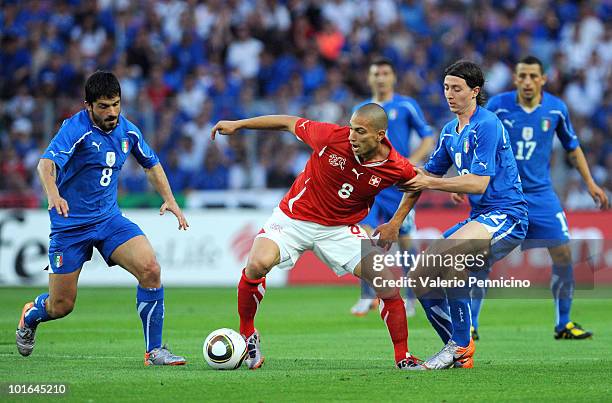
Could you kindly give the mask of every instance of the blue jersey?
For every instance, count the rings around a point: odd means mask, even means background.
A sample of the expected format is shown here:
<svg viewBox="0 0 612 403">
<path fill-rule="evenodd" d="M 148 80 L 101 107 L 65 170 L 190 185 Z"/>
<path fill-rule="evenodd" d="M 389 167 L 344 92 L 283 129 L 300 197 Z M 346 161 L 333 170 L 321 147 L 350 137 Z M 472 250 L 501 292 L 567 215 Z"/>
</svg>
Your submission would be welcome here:
<svg viewBox="0 0 612 403">
<path fill-rule="evenodd" d="M 511 143 L 519 170 L 525 193 L 531 193 L 549 190 L 552 191 L 552 185 L 550 175 L 550 162 L 553 144 L 553 137 L 555 133 L 567 151 L 572 151 L 578 147 L 579 143 L 569 119 L 568 109 L 563 101 L 547 92 L 543 92 L 541 103 L 532 112 L 527 112 L 519 105 L 517 91 L 512 91 L 497 95 L 491 98 L 487 106 L 488 109 L 495 113 L 502 122 L 509 134 Z"/>
<path fill-rule="evenodd" d="M 501 211 L 518 219 L 524 218 L 527 208 L 522 190 L 520 178 L 507 133 L 499 119 L 491 112 L 478 105 L 469 122 L 460 133 L 457 132 L 458 122 L 457 117 L 446 124 L 442 130 L 436 149 L 424 168 L 429 172 L 438 175 L 444 175 L 454 163 L 459 175 L 472 174 L 483 176 L 490 176 L 490 181 L 483 195 L 468 195 L 472 209 L 471 218 L 496 210 Z"/>
<path fill-rule="evenodd" d="M 412 130 L 415 130 L 419 137 L 423 138 L 432 136 L 433 132 L 431 128 L 425 120 L 422 110 L 414 99 L 410 97 L 394 94 L 391 100 L 380 104 L 386 112 L 388 119 L 387 137 L 395 149 L 404 157 L 409 157 L 411 152 L 410 147 L 410 138 Z M 389 187 L 380 192 L 375 201 L 387 201 L 395 205 L 394 211 L 398 206 L 403 194 L 394 187 Z M 358 104 L 353 110 L 354 112 L 360 107 L 368 103 L 378 103 L 371 99 Z"/>
<path fill-rule="evenodd" d="M 150 168 L 159 163 L 158 158 L 145 141 L 139 129 L 120 114 L 117 127 L 109 133 L 104 132 L 92 122 L 86 109 L 65 120 L 56 135 L 51 141 L 42 158 L 53 160 L 58 168 L 58 172 L 56 181 L 60 196 L 67 201 L 69 208 L 68 218 L 59 215 L 55 209 L 50 210 L 51 227 L 52 233 L 100 222 L 120 212 L 117 202 L 117 192 L 119 172 L 130 153 L 134 155 L 139 164 L 145 168 Z"/>
</svg>

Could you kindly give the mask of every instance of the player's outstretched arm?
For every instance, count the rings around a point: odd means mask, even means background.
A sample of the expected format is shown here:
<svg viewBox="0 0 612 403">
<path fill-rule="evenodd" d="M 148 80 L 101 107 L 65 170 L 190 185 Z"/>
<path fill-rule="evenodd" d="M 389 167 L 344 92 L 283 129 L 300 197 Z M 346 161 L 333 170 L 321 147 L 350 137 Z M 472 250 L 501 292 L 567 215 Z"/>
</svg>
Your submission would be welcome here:
<svg viewBox="0 0 612 403">
<path fill-rule="evenodd" d="M 49 159 L 43 158 L 38 162 L 37 171 L 42 184 L 47 196 L 48 202 L 48 210 L 55 208 L 58 214 L 68 218 L 69 207 L 67 201 L 60 196 L 56 183 L 57 175 L 55 162 Z"/>
<path fill-rule="evenodd" d="M 427 171 L 422 170 L 418 170 L 419 172 L 414 178 L 398 186 L 400 190 L 412 192 L 421 191 L 426 189 L 437 190 L 454 193 L 483 194 L 486 190 L 490 180 L 489 176 L 482 175 L 468 174 L 447 178 L 431 176 Z"/>
<path fill-rule="evenodd" d="M 164 214 L 166 210 L 171 211 L 177 218 L 179 225 L 178 229 L 188 230 L 189 225 L 182 211 L 178 205 L 175 199 L 163 168 L 160 163 L 148 169 L 144 169 L 150 182 L 161 196 L 164 201 L 160 209 L 160 215 Z"/>
<path fill-rule="evenodd" d="M 603 210 L 609 209 L 609 201 L 606 192 L 596 184 L 592 176 L 585 157 L 581 147 L 577 147 L 576 149 L 568 152 L 568 156 L 571 163 L 578 171 L 582 177 L 584 182 L 587 186 L 589 192 L 596 204 Z"/>
<path fill-rule="evenodd" d="M 234 135 L 241 129 L 264 130 L 271 130 L 288 131 L 295 134 L 295 124 L 301 118 L 299 117 L 284 115 L 266 115 L 257 117 L 233 121 L 224 120 L 217 122 L 211 131 L 211 139 L 214 140 L 217 133 L 225 135 Z"/>
</svg>

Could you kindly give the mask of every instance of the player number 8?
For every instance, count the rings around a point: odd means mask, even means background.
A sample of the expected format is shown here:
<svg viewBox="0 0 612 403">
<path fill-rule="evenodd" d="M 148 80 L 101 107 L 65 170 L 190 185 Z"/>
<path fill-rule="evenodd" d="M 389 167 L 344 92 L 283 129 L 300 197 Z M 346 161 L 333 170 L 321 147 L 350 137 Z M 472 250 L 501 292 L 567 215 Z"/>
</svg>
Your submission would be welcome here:
<svg viewBox="0 0 612 403">
<path fill-rule="evenodd" d="M 100 180 L 100 185 L 105 187 L 109 185 L 111 181 L 111 177 L 113 172 L 112 168 L 104 168 L 102 171 L 102 176 Z"/>
<path fill-rule="evenodd" d="M 350 197 L 351 193 L 354 189 L 354 188 L 351 184 L 347 183 L 344 183 L 341 188 L 338 192 L 339 197 L 346 199 Z"/>
</svg>

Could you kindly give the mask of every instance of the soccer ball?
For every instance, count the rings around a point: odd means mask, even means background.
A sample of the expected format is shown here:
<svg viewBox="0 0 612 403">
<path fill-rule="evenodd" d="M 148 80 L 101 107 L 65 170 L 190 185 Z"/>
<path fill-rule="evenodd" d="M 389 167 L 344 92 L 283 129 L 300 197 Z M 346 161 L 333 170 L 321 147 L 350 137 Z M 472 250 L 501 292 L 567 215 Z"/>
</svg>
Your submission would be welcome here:
<svg viewBox="0 0 612 403">
<path fill-rule="evenodd" d="M 222 328 L 214 331 L 208 335 L 203 344 L 203 354 L 206 361 L 212 368 L 222 370 L 232 370 L 237 369 L 241 365 L 247 354 L 247 346 L 243 337 L 237 332 L 228 328 Z"/>
</svg>

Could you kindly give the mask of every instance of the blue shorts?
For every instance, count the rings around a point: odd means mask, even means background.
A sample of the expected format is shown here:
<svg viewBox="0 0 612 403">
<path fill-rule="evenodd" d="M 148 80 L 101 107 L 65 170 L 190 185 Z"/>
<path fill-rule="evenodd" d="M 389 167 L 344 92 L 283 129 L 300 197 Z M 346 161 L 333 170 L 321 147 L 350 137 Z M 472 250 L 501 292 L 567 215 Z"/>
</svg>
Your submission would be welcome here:
<svg viewBox="0 0 612 403">
<path fill-rule="evenodd" d="M 373 230 L 380 225 L 387 222 L 392 218 L 396 211 L 398 206 L 383 202 L 379 202 L 377 197 L 368 215 L 362 220 L 360 224 L 370 226 Z M 412 209 L 400 227 L 399 236 L 414 236 L 414 232 L 416 231 L 415 218 L 415 211 Z"/>
<path fill-rule="evenodd" d="M 554 191 L 548 191 L 533 193 L 525 193 L 525 198 L 528 204 L 529 218 L 529 227 L 526 238 L 527 241 L 523 244 L 522 249 L 527 249 L 541 247 L 553 247 L 565 244 L 570 241 L 569 229 L 565 214 L 558 198 Z"/>
<path fill-rule="evenodd" d="M 92 225 L 66 231 L 55 232 L 50 238 L 49 251 L 50 271 L 55 274 L 67 274 L 75 271 L 82 267 L 84 263 L 91 259 L 94 247 L 98 250 L 109 266 L 115 265 L 110 258 L 115 249 L 130 239 L 144 234 L 137 225 L 121 214 L 118 214 L 102 222 Z"/>
<path fill-rule="evenodd" d="M 484 225 L 492 237 L 489 262 L 490 265 L 503 258 L 523 242 L 528 231 L 528 221 L 527 214 L 521 220 L 500 211 L 495 210 L 491 212 L 467 219 L 457 224 L 444 232 L 443 237 L 446 239 L 470 221 L 476 221 Z"/>
</svg>

